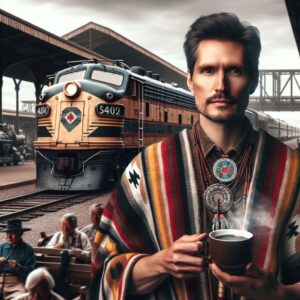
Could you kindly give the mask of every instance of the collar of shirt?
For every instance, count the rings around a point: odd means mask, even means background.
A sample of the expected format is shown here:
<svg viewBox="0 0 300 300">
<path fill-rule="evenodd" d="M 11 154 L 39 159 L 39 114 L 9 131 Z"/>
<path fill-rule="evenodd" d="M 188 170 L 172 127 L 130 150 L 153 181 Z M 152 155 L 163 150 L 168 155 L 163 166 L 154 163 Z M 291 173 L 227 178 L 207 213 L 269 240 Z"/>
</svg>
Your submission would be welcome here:
<svg viewBox="0 0 300 300">
<path fill-rule="evenodd" d="M 220 154 L 220 155 L 224 154 L 223 150 L 218 147 L 217 145 L 212 142 L 206 134 L 201 126 L 199 120 L 195 125 L 195 129 L 197 133 L 197 135 L 200 141 L 200 145 L 205 158 L 210 154 L 214 152 Z M 246 117 L 246 122 L 244 131 L 243 132 L 242 136 L 236 145 L 234 145 L 232 149 L 231 149 L 225 154 L 231 154 L 239 156 L 236 158 L 241 158 L 245 149 L 247 140 L 251 131 L 253 130 L 251 126 L 250 122 Z"/>
<path fill-rule="evenodd" d="M 5 250 L 9 251 L 11 248 L 12 248 L 16 249 L 21 247 L 23 243 L 23 240 L 21 240 L 14 246 L 16 247 L 13 247 L 7 242 L 5 242 L 4 246 L 3 246 Z"/>
</svg>

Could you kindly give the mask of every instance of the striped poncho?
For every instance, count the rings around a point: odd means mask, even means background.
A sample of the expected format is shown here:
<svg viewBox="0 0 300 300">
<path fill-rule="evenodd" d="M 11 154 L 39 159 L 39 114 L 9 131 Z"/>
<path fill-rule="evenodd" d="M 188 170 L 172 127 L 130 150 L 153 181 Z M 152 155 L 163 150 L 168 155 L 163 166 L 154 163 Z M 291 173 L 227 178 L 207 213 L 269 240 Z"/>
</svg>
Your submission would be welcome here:
<svg viewBox="0 0 300 300">
<path fill-rule="evenodd" d="M 203 213 L 202 197 L 197 185 L 197 179 L 192 152 L 193 143 L 187 130 L 180 133 L 147 148 L 132 161 L 124 172 L 120 183 L 113 192 L 110 202 L 103 214 L 100 227 L 108 235 L 104 240 L 103 249 L 110 249 L 110 256 L 106 262 L 100 292 L 99 299 L 135 299 L 135 297 L 126 295 L 126 290 L 131 271 L 136 261 L 144 255 L 148 255 L 169 247 L 175 241 L 183 235 L 203 232 L 201 219 Z M 283 278 L 286 283 L 300 282 L 300 240 L 299 229 L 300 219 L 299 196 L 300 160 L 298 154 L 262 131 L 259 135 L 258 145 L 255 156 L 253 174 L 247 199 L 242 228 L 253 233 L 255 238 L 253 248 L 254 262 L 258 267 L 270 270 Z M 184 280 L 168 277 L 153 293 L 138 297 L 138 299 L 211 299 L 209 288 L 209 274 L 202 273 L 194 279 Z"/>
</svg>

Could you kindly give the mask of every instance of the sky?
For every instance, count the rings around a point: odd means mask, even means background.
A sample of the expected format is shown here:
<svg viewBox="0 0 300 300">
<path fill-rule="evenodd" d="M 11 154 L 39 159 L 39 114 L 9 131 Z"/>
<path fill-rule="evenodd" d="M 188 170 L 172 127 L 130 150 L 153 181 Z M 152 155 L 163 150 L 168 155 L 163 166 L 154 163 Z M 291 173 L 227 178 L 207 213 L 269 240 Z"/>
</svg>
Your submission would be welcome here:
<svg viewBox="0 0 300 300">
<path fill-rule="evenodd" d="M 91 21 L 111 29 L 166 60 L 184 71 L 187 69 L 182 46 L 185 34 L 192 22 L 201 15 L 224 11 L 236 13 L 240 19 L 249 22 L 260 30 L 262 45 L 262 51 L 260 61 L 260 69 L 300 69 L 300 59 L 285 5 L 284 0 L 184 0 L 96 0 L 54 0 L 50 1 L 44 0 L 0 0 L 0 8 L 41 28 L 59 36 L 63 35 Z M 20 100 L 34 99 L 34 94 L 31 84 L 21 83 Z M 6 79 L 4 83 L 4 108 L 12 105 L 11 101 L 6 103 L 5 101 L 13 89 L 11 85 L 11 79 Z M 300 122 L 300 112 L 287 114 L 290 123 Z M 286 113 L 281 112 L 278 117 L 285 119 Z"/>
</svg>

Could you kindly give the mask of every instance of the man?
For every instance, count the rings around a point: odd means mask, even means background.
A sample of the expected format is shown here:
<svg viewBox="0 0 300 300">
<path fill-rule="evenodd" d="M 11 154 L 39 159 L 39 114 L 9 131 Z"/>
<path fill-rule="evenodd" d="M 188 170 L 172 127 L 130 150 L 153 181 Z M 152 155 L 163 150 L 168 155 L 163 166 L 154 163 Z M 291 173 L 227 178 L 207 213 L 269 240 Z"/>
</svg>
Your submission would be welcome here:
<svg viewBox="0 0 300 300">
<path fill-rule="evenodd" d="M 99 223 L 103 210 L 103 205 L 98 203 L 94 204 L 89 208 L 91 223 L 82 228 L 81 231 L 85 233 L 88 237 L 91 243 L 92 244 L 93 244 L 97 230 L 98 230 Z"/>
<path fill-rule="evenodd" d="M 7 242 L 0 245 L 0 289 L 2 293 L 3 299 L 14 299 L 25 291 L 24 287 L 24 283 L 28 274 L 35 268 L 35 257 L 34 252 L 31 246 L 23 241 L 22 237 L 24 232 L 32 229 L 22 227 L 22 221 L 16 219 L 12 220 L 9 220 L 5 228 L 0 231 L 6 232 L 6 236 Z"/>
<path fill-rule="evenodd" d="M 77 229 L 77 216 L 71 213 L 66 213 L 68 214 L 63 215 L 60 221 L 60 231 L 55 233 L 49 242 L 46 247 L 50 248 L 63 249 L 80 249 L 84 250 L 86 254 L 90 254 L 91 248 L 92 250 L 91 244 L 86 234 Z"/>
<path fill-rule="evenodd" d="M 300 161 L 298 154 L 264 132 L 254 132 L 244 114 L 249 101 L 249 94 L 253 93 L 258 83 L 258 62 L 261 46 L 257 29 L 240 21 L 234 14 L 221 13 L 201 17 L 192 24 L 186 36 L 184 46 L 189 72 L 187 84 L 194 95 L 200 118 L 191 131 L 185 130 L 178 134 L 149 147 L 132 161 L 124 172 L 121 182 L 116 188 L 101 218 L 100 229 L 109 235 L 108 243 L 115 243 L 116 249 L 106 262 L 99 299 L 123 299 L 127 298 L 159 299 L 236 299 L 240 296 L 251 299 L 300 299 L 300 265 L 300 237 L 299 233 L 300 211 L 299 205 Z M 247 230 L 254 233 L 253 262 L 246 266 L 245 275 L 233 276 L 221 271 L 214 263 L 208 264 L 204 245 L 211 230 L 227 227 Z"/>
<path fill-rule="evenodd" d="M 98 249 L 101 241 L 101 234 L 99 231 L 99 224 L 101 216 L 103 212 L 103 205 L 99 203 L 95 203 L 89 208 L 91 220 L 91 224 L 87 225 L 80 230 L 85 233 L 88 237 L 92 245 L 92 249 L 91 262 L 92 266 L 91 275 L 91 283 L 89 299 L 92 300 L 98 298 L 102 266 L 103 266 L 104 260 L 99 259 L 98 253 Z M 97 238 L 94 237 L 97 236 Z"/>
<path fill-rule="evenodd" d="M 77 249 L 81 250 L 79 257 L 76 257 L 77 261 L 85 263 L 90 262 L 91 253 L 92 247 L 87 235 L 79 230 L 77 228 L 77 218 L 75 214 L 71 213 L 65 213 L 60 220 L 60 231 L 56 232 L 48 243 L 46 247 L 48 248 L 65 249 Z M 54 277 L 56 284 L 56 291 L 60 294 L 67 298 L 69 292 L 67 288 L 66 276 L 68 269 L 69 264 L 71 257 L 68 251 L 66 250 L 61 252 L 61 264 L 59 269 L 55 271 Z"/>
<path fill-rule="evenodd" d="M 53 291 L 55 283 L 52 277 L 48 271 L 44 268 L 37 268 L 29 274 L 26 280 L 25 287 L 28 292 L 21 295 L 16 298 L 18 300 L 63 300 L 65 299 Z"/>
</svg>

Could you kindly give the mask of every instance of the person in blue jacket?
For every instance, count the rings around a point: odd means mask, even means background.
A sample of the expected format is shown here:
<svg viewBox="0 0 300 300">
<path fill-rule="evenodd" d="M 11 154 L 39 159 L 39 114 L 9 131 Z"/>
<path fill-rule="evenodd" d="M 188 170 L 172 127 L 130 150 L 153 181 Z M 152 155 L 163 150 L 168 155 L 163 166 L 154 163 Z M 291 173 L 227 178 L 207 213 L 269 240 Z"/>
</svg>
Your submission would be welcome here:
<svg viewBox="0 0 300 300">
<path fill-rule="evenodd" d="M 6 227 L 0 231 L 6 232 L 6 242 L 1 244 L 0 245 L 0 295 L 4 300 L 16 299 L 17 296 L 25 292 L 24 283 L 28 274 L 35 269 L 35 255 L 33 249 L 30 245 L 23 241 L 22 237 L 24 232 L 30 230 L 29 228 L 23 228 L 21 220 L 15 219 L 8 221 Z"/>
</svg>

